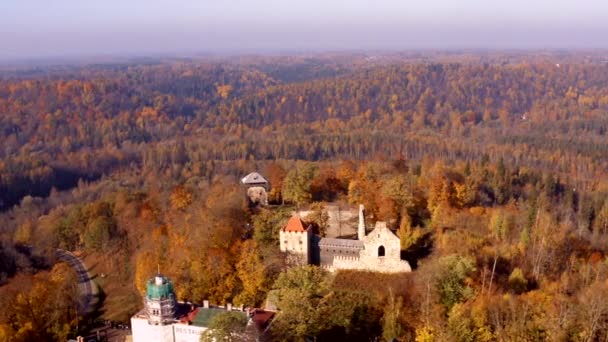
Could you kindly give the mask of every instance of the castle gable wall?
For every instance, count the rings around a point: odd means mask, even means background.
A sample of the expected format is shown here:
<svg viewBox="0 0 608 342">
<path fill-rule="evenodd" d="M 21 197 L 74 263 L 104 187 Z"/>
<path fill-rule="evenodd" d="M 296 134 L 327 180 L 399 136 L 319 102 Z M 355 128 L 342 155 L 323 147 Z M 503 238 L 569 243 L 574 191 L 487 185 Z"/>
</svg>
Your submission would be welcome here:
<svg viewBox="0 0 608 342">
<path fill-rule="evenodd" d="M 321 267 L 331 271 L 342 269 L 363 270 L 388 273 L 407 272 L 411 272 L 411 268 L 408 262 L 400 259 L 400 240 L 393 232 L 389 230 L 383 222 L 378 222 L 375 229 L 367 235 L 361 241 L 353 240 L 331 239 L 321 239 L 319 247 Z M 332 240 L 341 240 L 339 243 Z"/>
</svg>

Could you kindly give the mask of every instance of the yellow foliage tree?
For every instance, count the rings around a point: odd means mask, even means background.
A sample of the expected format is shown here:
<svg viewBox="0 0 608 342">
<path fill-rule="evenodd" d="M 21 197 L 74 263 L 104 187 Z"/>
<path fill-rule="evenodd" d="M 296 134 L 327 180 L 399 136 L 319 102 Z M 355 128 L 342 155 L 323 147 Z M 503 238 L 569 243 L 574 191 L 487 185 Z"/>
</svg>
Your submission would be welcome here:
<svg viewBox="0 0 608 342">
<path fill-rule="evenodd" d="M 8 341 L 35 341 L 58 340 L 67 340 L 68 335 L 73 332 L 79 320 L 76 310 L 80 296 L 77 286 L 77 281 L 73 270 L 63 263 L 59 263 L 48 273 L 40 273 L 35 276 L 32 287 L 17 294 L 11 306 L 12 314 L 12 323 L 17 331 L 0 326 L 0 341 L 8 335 Z"/>
<path fill-rule="evenodd" d="M 31 242 L 32 230 L 32 225 L 29 221 L 20 225 L 19 226 L 15 232 L 14 235 L 13 239 L 15 243 L 26 244 L 30 244 Z"/>
<path fill-rule="evenodd" d="M 187 188 L 182 185 L 179 185 L 174 188 L 170 195 L 170 199 L 171 207 L 175 210 L 182 210 L 191 204 L 193 200 L 193 196 L 191 192 Z"/>
<path fill-rule="evenodd" d="M 146 283 L 148 279 L 154 275 L 157 271 L 160 260 L 159 256 L 155 253 L 148 251 L 143 251 L 138 254 L 135 261 L 135 267 L 134 284 L 136 288 L 142 296 L 145 295 L 146 289 Z"/>
<path fill-rule="evenodd" d="M 433 329 L 427 326 L 425 326 L 418 329 L 416 329 L 415 341 L 418 342 L 434 342 L 435 340 L 435 334 Z"/>
<path fill-rule="evenodd" d="M 254 306 L 260 302 L 262 295 L 267 291 L 266 284 L 266 271 L 264 265 L 261 260 L 257 244 L 254 240 L 246 240 L 241 246 L 241 253 L 238 261 L 236 265 L 238 276 L 242 283 L 243 290 L 237 296 L 235 299 L 235 303 Z"/>
<path fill-rule="evenodd" d="M 224 99 L 228 98 L 232 90 L 232 86 L 230 85 L 218 85 L 216 88 L 218 95 Z"/>
<path fill-rule="evenodd" d="M 416 229 L 411 226 L 411 219 L 408 214 L 404 214 L 401 220 L 400 226 L 397 235 L 399 236 L 401 244 L 401 250 L 407 250 L 419 240 L 422 235 L 421 229 Z"/>
</svg>

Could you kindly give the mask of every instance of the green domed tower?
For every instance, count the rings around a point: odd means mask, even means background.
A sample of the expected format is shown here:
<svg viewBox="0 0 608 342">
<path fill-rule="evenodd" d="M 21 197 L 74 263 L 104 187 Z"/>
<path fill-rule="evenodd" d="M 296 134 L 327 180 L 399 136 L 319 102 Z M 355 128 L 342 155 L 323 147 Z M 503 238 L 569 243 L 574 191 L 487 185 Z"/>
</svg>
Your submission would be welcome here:
<svg viewBox="0 0 608 342">
<path fill-rule="evenodd" d="M 172 324 L 175 320 L 175 311 L 176 301 L 172 283 L 168 278 L 158 273 L 154 278 L 149 279 L 147 283 L 147 289 L 144 301 L 149 324 L 156 325 Z"/>
</svg>

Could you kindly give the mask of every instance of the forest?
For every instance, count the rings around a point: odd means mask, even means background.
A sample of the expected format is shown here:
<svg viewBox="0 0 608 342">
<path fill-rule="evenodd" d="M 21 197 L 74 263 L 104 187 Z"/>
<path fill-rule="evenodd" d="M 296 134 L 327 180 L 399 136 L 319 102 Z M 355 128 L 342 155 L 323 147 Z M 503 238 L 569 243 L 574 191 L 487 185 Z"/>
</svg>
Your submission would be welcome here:
<svg viewBox="0 0 608 342">
<path fill-rule="evenodd" d="M 461 53 L 371 55 L 361 54 L 330 54 L 307 56 L 246 56 L 229 58 L 171 59 L 28 69 L 0 68 L 0 307 L 14 309 L 0 311 L 0 341 L 64 340 L 86 332 L 102 320 L 125 322 L 141 308 L 145 281 L 159 269 L 173 281 L 178 300 L 261 307 L 269 298 L 280 309 L 266 338 L 279 341 L 392 341 L 603 341 L 608 339 L 608 210 L 608 59 L 599 53 Z M 310 222 L 322 232 L 325 223 L 324 202 L 356 206 L 364 203 L 368 221 L 385 220 L 401 240 L 402 256 L 412 264 L 413 273 L 396 275 L 349 271 L 331 274 L 313 266 L 291 267 L 278 247 L 278 232 L 296 209 L 311 208 Z M 54 255 L 57 248 L 79 253 L 100 277 L 95 279 L 101 294 L 95 311 L 79 315 L 74 273 Z M 270 180 L 269 207 L 249 206 L 239 179 L 254 170 Z"/>
</svg>

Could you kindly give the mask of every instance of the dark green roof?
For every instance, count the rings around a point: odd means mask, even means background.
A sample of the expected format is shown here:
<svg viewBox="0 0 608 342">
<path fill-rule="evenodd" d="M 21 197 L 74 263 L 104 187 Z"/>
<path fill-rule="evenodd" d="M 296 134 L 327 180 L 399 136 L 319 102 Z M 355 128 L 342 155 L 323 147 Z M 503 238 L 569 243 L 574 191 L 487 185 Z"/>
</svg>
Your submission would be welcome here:
<svg viewBox="0 0 608 342">
<path fill-rule="evenodd" d="M 162 280 L 162 284 L 158 285 L 156 283 L 156 277 L 149 279 L 147 283 L 147 289 L 146 294 L 147 298 L 152 299 L 162 299 L 169 298 L 169 296 L 174 296 L 174 292 L 172 284 L 168 278 L 162 275 L 158 275 Z"/>
<path fill-rule="evenodd" d="M 237 311 L 228 311 L 224 309 L 218 308 L 211 308 L 207 309 L 201 307 L 196 315 L 192 321 L 192 325 L 203 327 L 208 327 L 209 323 L 211 322 L 212 318 L 219 314 L 224 313 L 230 312 L 238 314 L 242 314 L 245 318 L 247 317 L 245 312 Z"/>
</svg>

